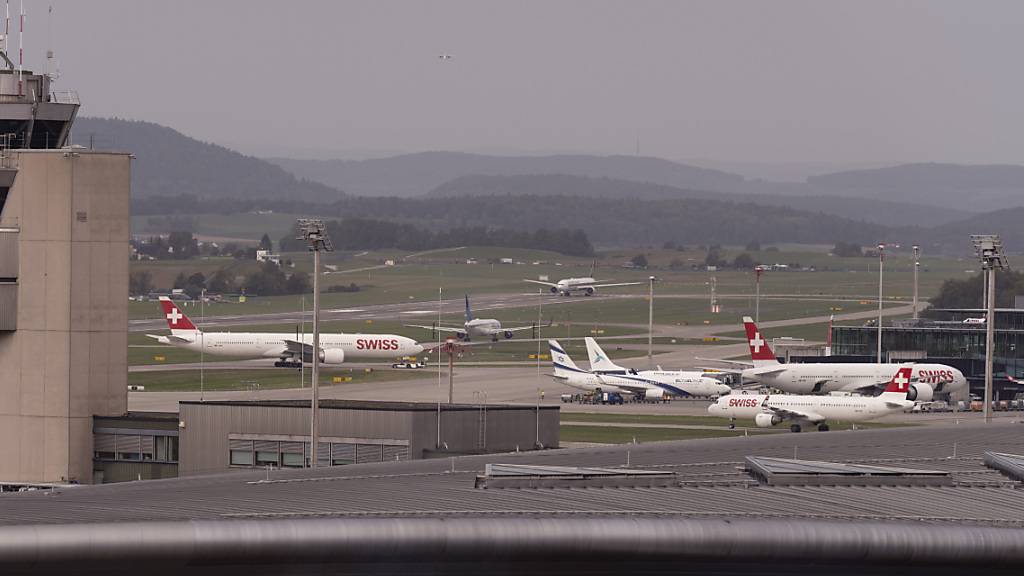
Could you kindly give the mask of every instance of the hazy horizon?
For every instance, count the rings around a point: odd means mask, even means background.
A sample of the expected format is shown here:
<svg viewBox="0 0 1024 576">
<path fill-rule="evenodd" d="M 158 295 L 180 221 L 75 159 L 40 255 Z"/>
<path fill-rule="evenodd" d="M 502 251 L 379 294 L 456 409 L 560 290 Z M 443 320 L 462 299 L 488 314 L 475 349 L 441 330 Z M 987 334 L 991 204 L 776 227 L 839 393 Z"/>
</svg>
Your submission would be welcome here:
<svg viewBox="0 0 1024 576">
<path fill-rule="evenodd" d="M 26 2 L 25 64 L 41 70 L 46 45 L 53 46 L 62 71 L 57 90 L 77 89 L 83 102 L 82 114 L 145 120 L 167 125 L 190 136 L 261 156 L 320 157 L 363 151 L 399 153 L 432 150 L 618 154 L 639 154 L 681 161 L 697 159 L 726 164 L 890 164 L 902 162 L 1020 163 L 1015 150 L 1024 149 L 1024 120 L 1016 110 L 1024 85 L 1011 60 L 1024 46 L 1014 24 L 1024 17 L 1024 4 L 1009 2 L 644 2 L 358 2 L 186 1 L 176 2 L 101 0 L 86 3 L 57 0 L 48 3 Z"/>
</svg>

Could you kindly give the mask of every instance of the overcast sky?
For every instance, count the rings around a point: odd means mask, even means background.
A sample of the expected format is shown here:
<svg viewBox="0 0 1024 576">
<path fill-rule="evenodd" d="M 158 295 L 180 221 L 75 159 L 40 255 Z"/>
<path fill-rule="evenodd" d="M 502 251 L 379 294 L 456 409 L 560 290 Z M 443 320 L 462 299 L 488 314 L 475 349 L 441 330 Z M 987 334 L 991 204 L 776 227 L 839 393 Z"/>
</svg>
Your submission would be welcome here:
<svg viewBox="0 0 1024 576">
<path fill-rule="evenodd" d="M 693 158 L 763 162 L 955 161 L 969 163 L 1020 162 L 1024 143 L 1023 2 L 626 1 L 386 1 L 126 0 L 29 0 L 26 40 L 26 64 L 41 68 L 48 35 L 62 67 L 58 88 L 78 90 L 85 114 L 147 120 L 170 126 L 188 135 L 254 153 L 320 157 L 368 151 L 439 150 L 634 153 L 638 137 L 642 154 L 677 159 Z M 49 26 L 46 6 L 54 6 Z"/>
</svg>

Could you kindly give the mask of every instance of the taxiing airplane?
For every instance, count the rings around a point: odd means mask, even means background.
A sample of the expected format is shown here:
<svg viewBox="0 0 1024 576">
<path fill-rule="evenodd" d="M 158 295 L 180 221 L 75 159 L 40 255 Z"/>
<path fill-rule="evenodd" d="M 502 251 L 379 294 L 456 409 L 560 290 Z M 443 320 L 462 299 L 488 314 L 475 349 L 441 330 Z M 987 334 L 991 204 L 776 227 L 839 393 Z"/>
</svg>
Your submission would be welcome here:
<svg viewBox="0 0 1024 576">
<path fill-rule="evenodd" d="M 889 363 L 780 363 L 767 342 L 750 317 L 743 317 L 744 325 L 751 355 L 752 362 L 720 361 L 725 363 L 743 366 L 739 372 L 744 382 L 752 381 L 790 393 L 801 394 L 822 394 L 837 391 L 842 391 L 873 395 L 889 380 L 892 370 L 900 365 Z M 921 402 L 930 401 L 938 395 L 966 394 L 968 383 L 961 370 L 944 364 L 914 363 L 912 367 L 914 382 L 910 387 L 909 399 Z"/>
<path fill-rule="evenodd" d="M 304 336 L 288 333 L 204 332 L 197 328 L 169 297 L 160 297 L 160 303 L 171 332 L 169 336 L 147 334 L 161 343 L 213 355 L 259 358 L 278 358 L 275 367 L 298 367 L 300 362 L 313 362 L 312 334 L 307 332 Z M 418 355 L 425 348 L 410 338 L 388 334 L 340 334 L 320 333 L 319 360 L 325 364 L 341 364 L 348 361 L 392 359 L 398 357 Z"/>
<path fill-rule="evenodd" d="M 707 376 L 702 371 L 680 371 L 664 370 L 659 366 L 657 370 L 639 370 L 620 366 L 611 361 L 594 338 L 586 336 L 585 341 L 588 353 L 591 372 L 604 376 L 611 375 L 620 375 L 626 378 L 638 377 L 653 382 L 674 387 L 684 393 L 679 395 L 698 397 L 717 397 L 731 392 L 731 388 L 718 380 Z"/>
<path fill-rule="evenodd" d="M 650 400 L 659 400 L 669 396 L 715 396 L 728 392 L 730 388 L 709 377 L 697 382 L 683 381 L 673 376 L 655 374 L 650 371 L 632 373 L 628 370 L 620 368 L 621 373 L 604 373 L 585 370 L 577 366 L 556 340 L 548 340 L 555 380 L 568 386 L 586 391 L 617 392 L 623 394 L 630 394 Z"/>
<path fill-rule="evenodd" d="M 803 426 L 817 426 L 819 431 L 828 431 L 828 420 L 859 422 L 871 420 L 890 414 L 906 411 L 914 406 L 915 402 L 909 398 L 912 368 L 904 365 L 892 376 L 883 392 L 878 396 L 873 397 L 852 395 L 835 396 L 805 395 L 765 395 L 736 393 L 721 397 L 707 409 L 712 415 L 732 418 L 752 418 L 758 427 L 770 427 L 789 421 L 791 432 L 800 432 Z"/>
<path fill-rule="evenodd" d="M 514 337 L 515 332 L 535 329 L 534 325 L 511 328 L 504 328 L 499 320 L 493 319 L 474 318 L 470 306 L 468 295 L 465 296 L 465 322 L 462 327 L 446 326 L 414 325 L 405 325 L 411 327 L 455 333 L 456 338 L 463 341 L 470 341 L 475 337 L 485 337 L 496 343 L 500 335 L 509 340 Z"/>
</svg>

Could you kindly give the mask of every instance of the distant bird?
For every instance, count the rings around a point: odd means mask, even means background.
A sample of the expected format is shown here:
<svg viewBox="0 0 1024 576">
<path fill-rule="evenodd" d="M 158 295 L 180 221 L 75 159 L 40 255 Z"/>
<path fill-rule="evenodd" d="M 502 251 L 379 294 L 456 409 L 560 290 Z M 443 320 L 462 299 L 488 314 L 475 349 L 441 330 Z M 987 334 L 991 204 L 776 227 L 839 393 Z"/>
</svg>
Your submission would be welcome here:
<svg viewBox="0 0 1024 576">
<path fill-rule="evenodd" d="M 438 54 L 438 58 L 443 61 L 450 60 L 454 57 L 450 54 L 446 53 Z"/>
</svg>

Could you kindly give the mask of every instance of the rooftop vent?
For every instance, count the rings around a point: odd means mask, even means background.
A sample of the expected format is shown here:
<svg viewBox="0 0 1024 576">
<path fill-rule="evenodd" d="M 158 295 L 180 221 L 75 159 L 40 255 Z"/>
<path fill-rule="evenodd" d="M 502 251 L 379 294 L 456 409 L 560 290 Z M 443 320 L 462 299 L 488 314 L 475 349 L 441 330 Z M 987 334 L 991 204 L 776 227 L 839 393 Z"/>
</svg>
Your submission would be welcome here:
<svg viewBox="0 0 1024 576">
<path fill-rule="evenodd" d="M 1024 481 L 1024 456 L 1012 454 L 992 452 L 984 452 L 984 462 L 987 467 L 997 470 L 1001 472 L 1008 477 L 1018 482 Z"/>
<path fill-rule="evenodd" d="M 676 475 L 671 472 L 617 468 L 594 468 L 501 464 L 487 464 L 483 475 L 477 476 L 475 486 L 480 489 L 497 488 L 552 488 L 603 487 L 614 488 L 623 487 L 634 488 L 673 487 L 677 485 Z"/>
<path fill-rule="evenodd" d="M 746 469 L 749 474 L 763 484 L 779 486 L 794 485 L 864 486 L 953 486 L 951 474 L 946 471 L 912 469 L 896 467 L 814 461 L 748 456 L 746 460 Z"/>
</svg>

